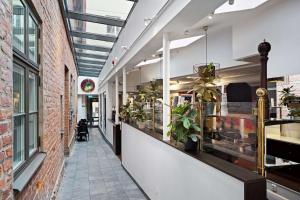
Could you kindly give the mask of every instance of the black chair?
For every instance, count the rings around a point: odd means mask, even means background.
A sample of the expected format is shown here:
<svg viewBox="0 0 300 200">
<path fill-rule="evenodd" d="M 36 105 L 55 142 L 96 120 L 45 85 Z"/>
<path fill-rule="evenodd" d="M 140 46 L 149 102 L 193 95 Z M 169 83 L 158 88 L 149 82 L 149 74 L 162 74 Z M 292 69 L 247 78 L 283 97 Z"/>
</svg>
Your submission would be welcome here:
<svg viewBox="0 0 300 200">
<path fill-rule="evenodd" d="M 78 124 L 76 137 L 77 141 L 84 141 L 82 140 L 88 141 L 89 139 L 89 133 L 88 129 L 87 122 L 85 119 L 81 119 Z"/>
</svg>

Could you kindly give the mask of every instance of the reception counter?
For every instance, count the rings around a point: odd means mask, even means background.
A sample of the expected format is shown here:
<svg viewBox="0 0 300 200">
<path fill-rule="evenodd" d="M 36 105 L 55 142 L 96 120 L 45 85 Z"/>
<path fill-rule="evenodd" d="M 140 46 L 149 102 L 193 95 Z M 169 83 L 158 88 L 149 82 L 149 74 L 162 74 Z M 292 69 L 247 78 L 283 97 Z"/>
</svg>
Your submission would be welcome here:
<svg viewBox="0 0 300 200">
<path fill-rule="evenodd" d="M 253 199 L 257 200 L 266 199 L 266 179 L 254 173 L 206 153 L 201 152 L 193 154 L 188 153 L 183 150 L 183 147 L 175 145 L 172 141 L 168 142 L 162 141 L 162 135 L 149 131 L 141 130 L 134 126 L 122 122 L 122 163 L 124 167 L 150 199 L 155 200 L 180 200 L 184 199 L 189 200 L 200 199 L 207 200 L 239 200 L 243 199 L 248 200 Z"/>
</svg>

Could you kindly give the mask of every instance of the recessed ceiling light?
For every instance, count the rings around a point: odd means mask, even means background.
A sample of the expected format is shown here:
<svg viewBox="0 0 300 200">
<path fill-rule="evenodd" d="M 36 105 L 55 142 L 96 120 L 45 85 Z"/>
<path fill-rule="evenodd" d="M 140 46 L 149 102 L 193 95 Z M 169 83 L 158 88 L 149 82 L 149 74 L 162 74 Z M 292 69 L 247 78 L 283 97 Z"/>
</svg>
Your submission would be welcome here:
<svg viewBox="0 0 300 200">
<path fill-rule="evenodd" d="M 196 41 L 202 38 L 203 37 L 205 36 L 203 35 L 199 35 L 201 36 L 196 36 L 182 39 L 174 40 L 170 42 L 170 49 L 175 49 L 185 47 L 190 45 Z M 162 48 L 157 51 L 160 52 L 164 49 Z"/>
<path fill-rule="evenodd" d="M 208 14 L 208 19 L 211 19 L 209 20 L 213 19 L 213 15 L 211 13 L 209 16 Z"/>
<path fill-rule="evenodd" d="M 230 2 L 228 1 L 223 4 L 218 8 L 216 9 L 214 13 L 216 14 L 220 14 L 223 13 L 239 11 L 253 9 L 259 6 L 268 1 L 269 0 L 235 0 L 234 3 L 235 4 L 230 4 Z"/>
</svg>

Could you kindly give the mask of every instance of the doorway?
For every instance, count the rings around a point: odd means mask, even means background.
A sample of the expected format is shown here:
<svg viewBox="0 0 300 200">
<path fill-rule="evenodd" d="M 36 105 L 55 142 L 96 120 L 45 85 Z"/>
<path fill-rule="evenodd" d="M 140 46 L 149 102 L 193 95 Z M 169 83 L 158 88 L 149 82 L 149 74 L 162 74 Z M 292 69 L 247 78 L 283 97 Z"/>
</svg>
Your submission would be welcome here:
<svg viewBox="0 0 300 200">
<path fill-rule="evenodd" d="M 99 100 L 98 96 L 96 96 L 90 95 L 86 97 L 87 107 L 87 116 L 88 126 L 91 127 L 98 127 L 99 125 Z"/>
</svg>

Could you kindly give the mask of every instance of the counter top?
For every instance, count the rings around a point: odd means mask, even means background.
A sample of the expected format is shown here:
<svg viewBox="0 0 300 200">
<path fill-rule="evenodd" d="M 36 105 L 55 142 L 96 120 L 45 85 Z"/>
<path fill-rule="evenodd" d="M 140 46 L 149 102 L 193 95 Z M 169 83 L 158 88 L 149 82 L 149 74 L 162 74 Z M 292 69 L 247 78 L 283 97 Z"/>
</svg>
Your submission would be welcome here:
<svg viewBox="0 0 300 200">
<path fill-rule="evenodd" d="M 139 129 L 137 126 L 130 124 L 125 123 L 130 126 L 131 126 L 140 131 L 166 144 L 180 151 L 185 154 L 194 158 L 223 172 L 247 184 L 258 182 L 265 181 L 265 178 L 255 173 L 238 166 L 219 158 L 207 153 L 198 151 L 199 152 L 194 153 L 186 152 L 184 149 L 184 145 L 180 143 L 180 144 L 171 139 L 170 141 L 163 141 L 163 137 L 162 134 L 160 134 L 148 129 Z"/>
</svg>

